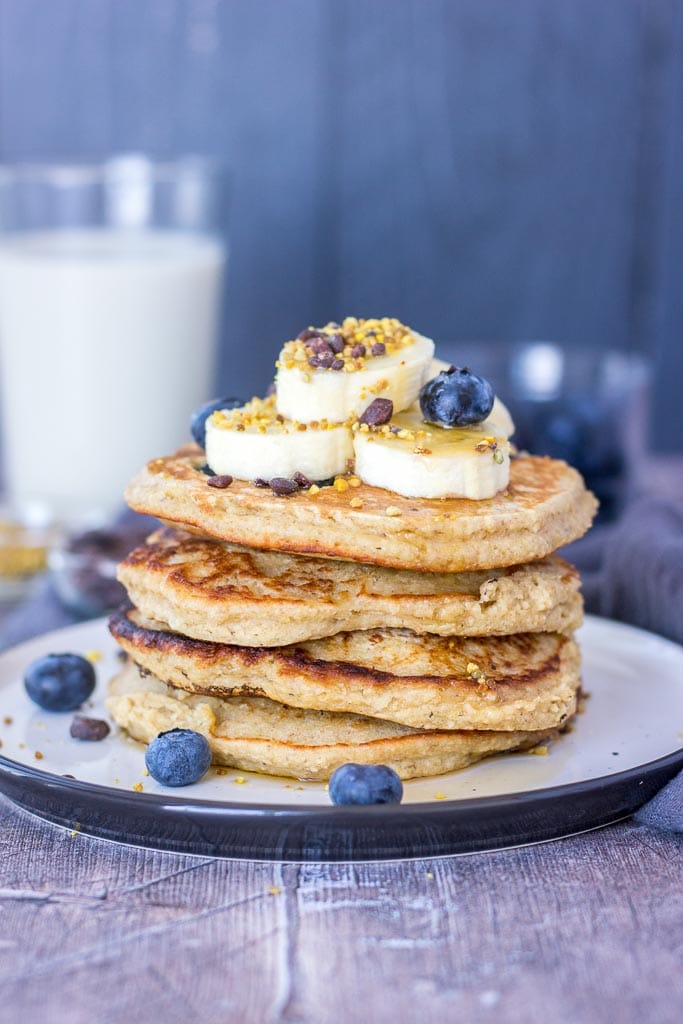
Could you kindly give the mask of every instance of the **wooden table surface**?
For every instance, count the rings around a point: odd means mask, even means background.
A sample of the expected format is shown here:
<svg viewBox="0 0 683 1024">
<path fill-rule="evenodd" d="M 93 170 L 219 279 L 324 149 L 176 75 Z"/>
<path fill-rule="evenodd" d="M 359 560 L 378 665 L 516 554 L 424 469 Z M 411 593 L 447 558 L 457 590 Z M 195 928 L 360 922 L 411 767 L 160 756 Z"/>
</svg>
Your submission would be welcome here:
<svg viewBox="0 0 683 1024">
<path fill-rule="evenodd" d="M 54 1024 L 128 1024 L 131 1020 L 213 1024 L 276 1022 L 319 1024 L 487 1021 L 539 1024 L 598 1022 L 679 1024 L 683 1007 L 683 906 L 681 840 L 625 823 L 547 845 L 441 860 L 359 865 L 283 865 L 196 858 L 125 847 L 71 834 L 23 813 L 1 798 L 0 1021 Z"/>
</svg>

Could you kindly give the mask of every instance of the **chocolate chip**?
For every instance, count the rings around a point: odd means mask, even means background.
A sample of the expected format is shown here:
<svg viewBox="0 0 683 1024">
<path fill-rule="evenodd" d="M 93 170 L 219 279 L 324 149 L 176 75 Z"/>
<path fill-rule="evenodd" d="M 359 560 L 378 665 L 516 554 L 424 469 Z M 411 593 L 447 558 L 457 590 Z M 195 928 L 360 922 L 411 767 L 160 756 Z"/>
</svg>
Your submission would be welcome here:
<svg viewBox="0 0 683 1024">
<path fill-rule="evenodd" d="M 393 404 L 392 400 L 384 398 L 376 398 L 365 410 L 359 420 L 361 424 L 367 424 L 371 426 L 383 425 L 389 421 L 393 414 Z"/>
<path fill-rule="evenodd" d="M 254 481 L 254 485 L 258 488 L 269 488 L 269 482 L 262 478 L 256 478 Z"/>
<path fill-rule="evenodd" d="M 332 363 L 330 369 L 337 371 L 344 369 L 344 360 L 337 358 Z"/>
<path fill-rule="evenodd" d="M 327 341 L 330 348 L 336 355 L 343 351 L 345 344 L 343 337 L 339 334 L 333 334 L 327 336 Z"/>
<path fill-rule="evenodd" d="M 279 496 L 286 496 L 294 493 L 299 490 L 299 486 L 293 479 L 279 478 L 274 478 L 270 480 L 269 485 L 272 491 Z"/>
<path fill-rule="evenodd" d="M 306 348 L 313 352 L 315 354 L 329 353 L 333 352 L 328 342 L 327 336 L 316 336 L 307 343 Z"/>
<path fill-rule="evenodd" d="M 297 340 L 304 341 L 308 341 L 309 339 L 318 335 L 318 330 L 312 327 L 309 327 L 304 330 L 297 336 Z"/>
<path fill-rule="evenodd" d="M 365 345 L 361 344 L 356 344 L 351 351 L 351 355 L 353 358 L 357 358 L 365 356 L 367 351 Z"/>
<path fill-rule="evenodd" d="M 324 368 L 326 369 L 331 367 L 334 361 L 334 356 L 330 351 L 314 355 L 310 357 L 308 361 L 311 366 L 315 368 Z"/>
<path fill-rule="evenodd" d="M 377 342 L 372 345 L 371 349 L 371 353 L 373 356 L 377 356 L 385 354 L 386 350 L 386 345 L 382 342 Z"/>
<path fill-rule="evenodd" d="M 87 717 L 87 716 L 76 714 L 73 719 L 70 728 L 70 733 L 71 737 L 79 740 L 90 741 L 102 741 L 110 732 L 110 727 L 106 721 Z"/>
<path fill-rule="evenodd" d="M 297 484 L 301 488 L 309 488 L 312 486 L 312 482 L 302 473 L 297 471 L 292 478 Z"/>
<path fill-rule="evenodd" d="M 215 488 L 222 489 L 228 488 L 233 483 L 233 477 L 230 475 L 216 475 L 207 481 L 208 486 Z"/>
</svg>

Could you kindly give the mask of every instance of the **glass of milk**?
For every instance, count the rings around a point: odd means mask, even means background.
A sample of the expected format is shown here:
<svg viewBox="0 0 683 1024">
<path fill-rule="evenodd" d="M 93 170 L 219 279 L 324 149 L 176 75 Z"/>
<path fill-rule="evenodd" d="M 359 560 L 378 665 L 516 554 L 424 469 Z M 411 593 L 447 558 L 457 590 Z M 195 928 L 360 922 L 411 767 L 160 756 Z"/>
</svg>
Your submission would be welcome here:
<svg viewBox="0 0 683 1024">
<path fill-rule="evenodd" d="M 116 158 L 98 166 L 46 165 L 0 167 L 0 397 L 5 498 L 14 506 L 43 502 L 57 519 L 69 523 L 111 516 L 121 504 L 125 483 L 150 457 L 170 452 L 188 439 L 188 416 L 213 394 L 212 377 L 216 354 L 222 281 L 226 258 L 223 228 L 224 176 L 214 164 L 192 157 L 161 165 L 136 156 Z"/>
</svg>

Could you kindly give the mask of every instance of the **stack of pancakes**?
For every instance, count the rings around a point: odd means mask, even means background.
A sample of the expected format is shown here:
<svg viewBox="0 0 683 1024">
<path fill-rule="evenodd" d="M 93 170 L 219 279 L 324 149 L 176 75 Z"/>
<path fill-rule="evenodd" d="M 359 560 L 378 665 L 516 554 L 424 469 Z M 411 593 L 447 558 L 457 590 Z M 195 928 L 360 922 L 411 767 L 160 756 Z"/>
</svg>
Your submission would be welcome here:
<svg viewBox="0 0 683 1024">
<path fill-rule="evenodd" d="M 190 728 L 207 736 L 215 764 L 303 779 L 324 780 L 342 763 L 390 764 L 404 779 L 450 772 L 490 754 L 535 747 L 556 736 L 575 713 L 580 679 L 580 655 L 572 634 L 583 618 L 578 573 L 552 551 L 585 533 L 597 506 L 578 473 L 560 461 L 525 456 L 512 459 L 509 489 L 488 500 L 407 498 L 357 481 L 284 497 L 253 483 L 235 480 L 223 490 L 209 484 L 202 451 L 194 446 L 148 464 L 127 489 L 132 509 L 159 518 L 165 526 L 122 562 L 119 575 L 132 604 L 112 617 L 111 631 L 130 659 L 112 684 L 108 707 L 118 724 L 143 743 L 172 728 Z"/>
</svg>

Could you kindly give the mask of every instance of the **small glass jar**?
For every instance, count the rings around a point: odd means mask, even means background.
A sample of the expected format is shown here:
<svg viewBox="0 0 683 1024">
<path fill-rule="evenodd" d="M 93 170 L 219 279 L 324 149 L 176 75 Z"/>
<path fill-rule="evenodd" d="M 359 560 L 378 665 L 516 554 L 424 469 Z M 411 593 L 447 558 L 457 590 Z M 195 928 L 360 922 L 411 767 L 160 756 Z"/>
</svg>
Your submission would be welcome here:
<svg viewBox="0 0 683 1024">
<path fill-rule="evenodd" d="M 0 603 L 13 603 L 28 596 L 47 567 L 49 550 L 56 540 L 57 532 L 46 507 L 40 504 L 29 503 L 23 506 L 0 505 Z"/>
<path fill-rule="evenodd" d="M 62 603 L 74 614 L 85 619 L 100 616 L 115 609 L 128 599 L 125 590 L 117 579 L 117 566 L 133 548 L 143 543 L 150 530 L 149 524 L 141 525 L 137 523 L 131 524 L 91 528 L 69 534 L 50 552 L 49 562 L 54 590 Z"/>
</svg>

